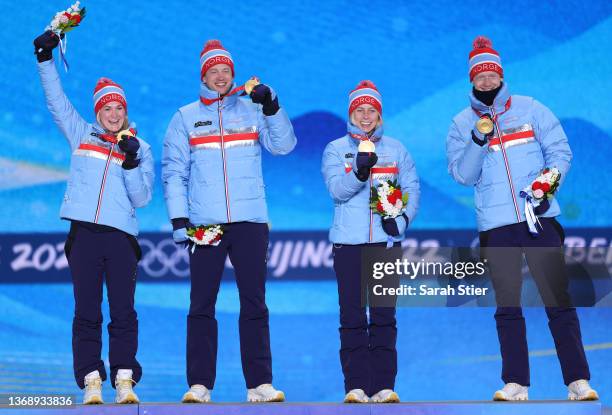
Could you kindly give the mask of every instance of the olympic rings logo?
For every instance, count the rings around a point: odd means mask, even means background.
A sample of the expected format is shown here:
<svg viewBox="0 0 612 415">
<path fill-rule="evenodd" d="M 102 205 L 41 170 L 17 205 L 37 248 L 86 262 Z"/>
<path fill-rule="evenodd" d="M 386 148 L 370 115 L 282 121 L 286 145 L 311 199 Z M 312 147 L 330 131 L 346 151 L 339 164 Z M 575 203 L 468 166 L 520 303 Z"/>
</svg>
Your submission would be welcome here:
<svg viewBox="0 0 612 415">
<path fill-rule="evenodd" d="M 189 255 L 187 249 L 176 244 L 171 238 L 163 239 L 157 244 L 147 239 L 142 238 L 138 239 L 142 252 L 142 258 L 138 265 L 151 277 L 156 278 L 166 277 L 169 273 L 176 277 L 183 278 L 188 277 L 190 273 L 189 264 Z"/>
</svg>

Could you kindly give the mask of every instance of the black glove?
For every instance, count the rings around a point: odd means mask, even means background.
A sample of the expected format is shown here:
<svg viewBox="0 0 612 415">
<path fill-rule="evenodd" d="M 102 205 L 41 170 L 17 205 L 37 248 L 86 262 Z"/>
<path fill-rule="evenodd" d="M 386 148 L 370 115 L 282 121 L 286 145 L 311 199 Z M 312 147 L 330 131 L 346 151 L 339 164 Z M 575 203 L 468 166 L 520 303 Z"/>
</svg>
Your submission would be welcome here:
<svg viewBox="0 0 612 415">
<path fill-rule="evenodd" d="M 137 157 L 137 153 L 140 146 L 138 139 L 136 137 L 127 135 L 121 135 L 121 139 L 118 143 L 119 148 L 125 153 L 125 159 L 122 164 L 122 167 L 127 170 L 129 170 L 138 167 L 140 161 Z"/>
<path fill-rule="evenodd" d="M 486 134 L 481 133 L 476 127 L 476 125 L 475 125 L 472 131 L 472 140 L 481 147 L 485 145 L 489 139 L 490 140 L 493 137 L 494 133 L 494 129 L 492 129 L 490 133 Z M 492 120 L 492 117 L 488 114 L 483 114 L 480 118 L 480 119 L 485 118 Z"/>
<path fill-rule="evenodd" d="M 360 181 L 365 182 L 369 177 L 370 173 L 370 169 L 377 163 L 378 159 L 376 153 L 370 152 L 358 152 L 356 159 L 356 167 L 357 169 L 355 173 L 357 177 Z"/>
<path fill-rule="evenodd" d="M 550 203 L 547 197 L 546 196 L 534 210 L 534 213 L 539 216 L 540 215 L 544 214 L 550 207 Z"/>
<path fill-rule="evenodd" d="M 34 51 L 37 57 L 38 62 L 44 62 L 52 59 L 52 50 L 59 44 L 60 38 L 54 33 L 48 30 L 36 38 L 33 42 L 35 50 Z M 63 33 L 62 36 L 63 39 Z"/>
<path fill-rule="evenodd" d="M 382 218 L 382 227 L 386 234 L 394 237 L 398 236 L 405 231 L 409 223 L 409 219 L 404 212 L 403 214 L 395 218 Z M 402 229 L 400 232 L 400 228 Z"/>
<path fill-rule="evenodd" d="M 253 103 L 261 104 L 264 115 L 268 116 L 276 114 L 280 107 L 278 103 L 278 96 L 272 99 L 272 95 L 271 90 L 267 85 L 263 84 L 257 84 L 253 89 L 249 95 Z"/>
<path fill-rule="evenodd" d="M 187 236 L 187 230 L 195 226 L 190 222 L 188 218 L 172 218 L 173 234 L 173 239 L 177 245 L 188 246 L 190 241 Z"/>
<path fill-rule="evenodd" d="M 183 228 L 193 228 L 194 226 L 189 220 L 188 218 L 175 218 L 171 220 L 173 228 L 173 230 L 177 230 Z"/>
</svg>

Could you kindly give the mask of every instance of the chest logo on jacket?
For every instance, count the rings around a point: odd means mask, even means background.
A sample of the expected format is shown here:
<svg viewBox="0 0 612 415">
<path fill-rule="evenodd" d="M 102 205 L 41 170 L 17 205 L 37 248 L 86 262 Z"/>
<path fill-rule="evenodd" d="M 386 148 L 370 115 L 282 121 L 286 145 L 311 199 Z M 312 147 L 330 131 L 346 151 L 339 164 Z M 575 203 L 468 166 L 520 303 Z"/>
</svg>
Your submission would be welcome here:
<svg viewBox="0 0 612 415">
<path fill-rule="evenodd" d="M 345 156 L 345 158 L 349 159 L 350 158 L 354 158 L 354 154 L 352 153 L 346 153 Z"/>
<path fill-rule="evenodd" d="M 198 121 L 194 124 L 194 128 L 196 128 L 204 126 L 208 126 L 212 125 L 212 121 Z"/>
</svg>

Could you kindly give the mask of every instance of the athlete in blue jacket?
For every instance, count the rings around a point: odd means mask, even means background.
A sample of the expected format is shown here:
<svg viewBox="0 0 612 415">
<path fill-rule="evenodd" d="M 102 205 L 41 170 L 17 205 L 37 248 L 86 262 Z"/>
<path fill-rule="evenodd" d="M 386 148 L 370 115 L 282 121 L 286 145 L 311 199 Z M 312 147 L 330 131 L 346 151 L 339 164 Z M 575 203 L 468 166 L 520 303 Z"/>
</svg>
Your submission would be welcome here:
<svg viewBox="0 0 612 415">
<path fill-rule="evenodd" d="M 49 31 L 35 39 L 34 44 L 38 62 L 38 68 L 48 107 L 56 123 L 69 142 L 71 151 L 70 173 L 60 213 L 61 218 L 72 221 L 65 250 L 73 280 L 75 303 L 72 340 L 75 378 L 79 387 L 85 388 L 84 404 L 102 403 L 101 382 L 106 379 L 106 371 L 101 357 L 102 291 L 103 279 L 106 279 L 111 321 L 109 325 L 109 355 L 112 384 L 116 389 L 116 403 L 137 403 L 138 399 L 131 386 L 141 378 L 141 367 L 136 359 L 138 340 L 138 324 L 134 304 L 134 294 L 140 249 L 136 237 L 139 231 L 134 209 L 145 206 L 150 200 L 154 173 L 150 146 L 143 140 L 134 136 L 134 131 L 116 136 L 120 132 L 128 129 L 127 104 L 123 89 L 109 79 L 101 78 L 94 89 L 94 108 L 97 122 L 87 123 L 77 112 L 64 93 L 52 56 L 52 51 L 60 41 L 56 35 Z"/>
<path fill-rule="evenodd" d="M 325 148 L 322 161 L 322 172 L 327 187 L 334 202 L 334 217 L 329 239 L 333 242 L 334 268 L 337 277 L 340 308 L 340 356 L 345 382 L 345 403 L 383 402 L 400 402 L 397 393 L 393 391 L 397 369 L 395 302 L 369 307 L 369 324 L 362 298 L 364 294 L 361 275 L 361 255 L 378 255 L 390 239 L 396 246 L 389 251 L 390 261 L 401 257 L 400 243 L 403 239 L 408 224 L 414 220 L 419 205 L 420 189 L 415 165 L 409 153 L 399 141 L 383 135 L 382 116 L 382 96 L 371 81 L 363 81 L 349 94 L 349 113 L 348 134 L 329 143 Z M 395 218 L 382 219 L 370 209 L 370 188 L 386 180 L 397 181 L 402 191 L 408 193 L 409 199 L 404 213 Z M 364 141 L 374 143 L 376 152 L 359 151 L 359 144 Z"/>
<path fill-rule="evenodd" d="M 162 165 L 162 175 L 168 212 L 173 224 L 175 242 L 180 243 L 187 241 L 187 227 L 203 225 L 223 224 L 224 232 L 219 246 L 198 246 L 190 251 L 191 299 L 187 331 L 187 378 L 190 388 L 183 398 L 183 402 L 209 402 L 216 375 L 217 333 L 215 305 L 226 258 L 228 254 L 234 267 L 240 296 L 241 308 L 239 323 L 242 365 L 247 387 L 247 401 L 283 401 L 284 394 L 272 387 L 272 370 L 267 306 L 265 300 L 266 260 L 269 230 L 261 163 L 262 148 L 275 155 L 287 154 L 296 146 L 296 139 L 289 119 L 271 88 L 263 84 L 257 85 L 250 94 L 250 100 L 238 98 L 242 88 L 236 88 L 234 82 L 234 65 L 231 56 L 216 39 L 207 42 L 200 56 L 201 78 L 200 99 L 179 109 L 170 122 L 164 142 Z"/>
<path fill-rule="evenodd" d="M 495 315 L 502 356 L 502 376 L 505 386 L 494 394 L 494 400 L 528 400 L 529 367 L 524 318 L 520 307 L 522 254 L 525 254 L 529 267 L 545 303 L 551 332 L 554 338 L 569 399 L 588 400 L 597 399 L 597 394 L 588 384 L 590 374 L 582 343 L 579 322 L 568 293 L 568 281 L 562 249 L 564 236 L 562 227 L 555 218 L 561 212 L 556 198 L 544 200 L 535 210 L 541 224 L 537 233 L 530 232 L 525 216 L 525 201 L 520 194 L 522 190 L 530 186 L 546 167 L 559 169 L 562 178 L 566 177 L 572 156 L 568 141 L 559 121 L 549 109 L 531 97 L 510 95 L 507 84 L 503 80 L 503 71 L 499 55 L 487 38 L 477 37 L 469 57 L 469 73 L 473 88 L 470 98 L 470 105 L 454 118 L 447 137 L 448 170 L 454 179 L 461 184 L 474 187 L 474 197 L 481 243 L 490 270 L 498 307 Z M 493 128 L 490 132 L 476 127 L 476 122 L 484 117 L 492 123 Z"/>
</svg>

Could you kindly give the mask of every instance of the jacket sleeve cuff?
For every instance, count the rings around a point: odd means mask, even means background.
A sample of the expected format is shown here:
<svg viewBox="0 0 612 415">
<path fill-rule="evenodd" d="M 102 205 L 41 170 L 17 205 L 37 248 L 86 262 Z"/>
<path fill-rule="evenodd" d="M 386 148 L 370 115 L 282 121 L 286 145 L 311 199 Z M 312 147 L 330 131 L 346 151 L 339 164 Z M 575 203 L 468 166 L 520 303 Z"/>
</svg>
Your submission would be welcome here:
<svg viewBox="0 0 612 415">
<path fill-rule="evenodd" d="M 175 219 L 171 219 L 173 230 L 181 229 L 182 228 L 186 228 L 188 224 L 188 218 L 173 218 Z"/>
<path fill-rule="evenodd" d="M 345 175 L 342 179 L 342 183 L 346 189 L 352 193 L 356 193 L 358 191 L 364 186 L 365 182 L 358 179 L 357 175 L 355 171 L 351 171 L 350 173 Z"/>
</svg>

